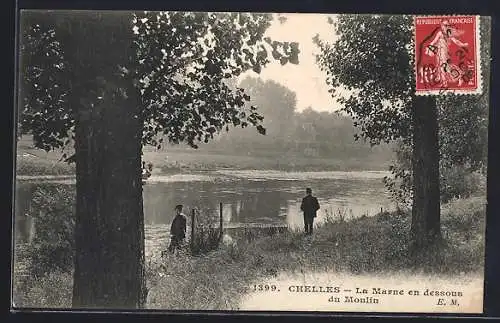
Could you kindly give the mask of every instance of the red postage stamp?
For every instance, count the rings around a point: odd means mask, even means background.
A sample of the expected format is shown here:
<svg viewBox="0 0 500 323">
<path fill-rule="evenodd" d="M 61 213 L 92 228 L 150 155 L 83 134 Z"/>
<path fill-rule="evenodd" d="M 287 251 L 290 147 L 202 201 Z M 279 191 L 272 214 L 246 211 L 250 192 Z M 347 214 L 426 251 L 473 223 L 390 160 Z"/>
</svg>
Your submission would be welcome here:
<svg viewBox="0 0 500 323">
<path fill-rule="evenodd" d="M 415 36 L 415 53 L 416 95 L 431 95 L 451 93 L 456 94 L 481 94 L 481 77 L 479 43 L 480 39 L 479 26 L 479 17 L 475 16 L 418 16 L 414 18 Z"/>
</svg>

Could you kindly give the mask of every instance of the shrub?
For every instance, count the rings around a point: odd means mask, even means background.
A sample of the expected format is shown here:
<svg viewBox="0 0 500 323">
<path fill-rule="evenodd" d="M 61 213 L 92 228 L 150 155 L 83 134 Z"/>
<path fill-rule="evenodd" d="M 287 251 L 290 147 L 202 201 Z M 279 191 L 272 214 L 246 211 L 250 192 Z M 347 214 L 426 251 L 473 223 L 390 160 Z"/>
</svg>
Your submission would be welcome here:
<svg viewBox="0 0 500 323">
<path fill-rule="evenodd" d="M 441 202 L 447 202 L 455 198 L 467 198 L 478 192 L 483 191 L 485 187 L 485 176 L 477 172 L 471 172 L 463 167 L 456 166 L 451 168 L 445 168 L 441 169 Z"/>
<path fill-rule="evenodd" d="M 214 250 L 218 248 L 221 240 L 220 237 L 220 229 L 217 227 L 200 225 L 196 227 L 195 235 L 194 239 L 191 243 L 191 252 L 193 255 L 197 255 L 208 252 Z"/>
<path fill-rule="evenodd" d="M 44 184 L 35 189 L 32 201 L 31 215 L 34 219 L 36 233 L 28 249 L 27 260 L 29 263 L 30 273 L 39 277 L 49 272 L 56 271 L 61 271 L 65 272 L 73 268 L 74 241 L 75 209 L 75 192 L 72 186 L 60 184 Z"/>
<path fill-rule="evenodd" d="M 486 176 L 480 172 L 472 171 L 463 166 L 453 166 L 448 168 L 444 167 L 440 167 L 440 185 L 441 203 L 446 203 L 453 199 L 460 198 L 467 198 L 479 193 L 484 194 L 486 187 Z M 385 177 L 384 182 L 385 186 L 391 194 L 393 199 L 399 204 L 406 207 L 411 207 L 412 199 L 412 179 L 411 172 L 396 166 L 391 166 L 390 170 L 393 174 L 393 177 Z"/>
<path fill-rule="evenodd" d="M 71 272 L 63 272 L 57 270 L 47 273 L 45 276 L 34 279 L 28 284 L 25 285 L 26 290 L 22 291 L 19 298 L 19 304 L 15 304 L 20 307 L 43 308 L 71 308 L 73 282 L 73 278 Z"/>
<path fill-rule="evenodd" d="M 213 225 L 219 222 L 218 217 L 214 216 L 215 212 L 210 209 L 204 209 L 200 211 L 197 207 L 190 211 L 190 219 L 191 217 L 191 212 L 195 211 L 194 237 L 191 236 L 190 247 L 191 254 L 198 255 L 206 253 L 217 249 L 219 246 L 222 239 L 220 228 Z"/>
</svg>

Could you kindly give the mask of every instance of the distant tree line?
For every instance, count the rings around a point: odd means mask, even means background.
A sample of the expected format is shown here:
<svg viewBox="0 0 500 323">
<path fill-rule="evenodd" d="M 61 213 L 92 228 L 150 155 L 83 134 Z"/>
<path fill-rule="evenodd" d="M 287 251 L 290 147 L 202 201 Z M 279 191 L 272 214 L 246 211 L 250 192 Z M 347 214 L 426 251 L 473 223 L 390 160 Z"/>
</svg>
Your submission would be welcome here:
<svg viewBox="0 0 500 323">
<path fill-rule="evenodd" d="M 223 150 L 228 153 L 262 155 L 268 154 L 272 155 L 285 153 L 290 155 L 299 156 L 331 158 L 362 158 L 377 153 L 385 153 L 389 161 L 392 155 L 392 149 L 390 145 L 384 145 L 372 147 L 357 135 L 358 131 L 354 125 L 352 118 L 346 114 L 335 111 L 317 111 L 312 106 L 297 112 L 297 102 L 295 93 L 286 87 L 272 80 L 264 80 L 252 77 L 246 77 L 237 85 L 250 95 L 250 100 L 247 104 L 256 106 L 259 112 L 264 118 L 262 124 L 266 130 L 265 135 L 260 134 L 249 128 L 234 127 L 230 132 L 222 131 L 215 140 L 206 145 L 201 145 L 199 149 L 216 150 Z"/>
</svg>

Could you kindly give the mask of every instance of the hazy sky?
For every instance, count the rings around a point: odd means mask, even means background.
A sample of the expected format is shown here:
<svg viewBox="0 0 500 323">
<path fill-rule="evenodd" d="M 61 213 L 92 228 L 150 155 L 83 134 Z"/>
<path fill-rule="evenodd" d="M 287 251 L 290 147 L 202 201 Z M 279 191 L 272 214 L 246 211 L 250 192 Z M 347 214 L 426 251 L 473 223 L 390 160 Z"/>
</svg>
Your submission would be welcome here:
<svg viewBox="0 0 500 323">
<path fill-rule="evenodd" d="M 319 14 L 286 14 L 287 20 L 282 24 L 276 19 L 266 33 L 266 35 L 277 41 L 299 42 L 299 46 L 300 52 L 298 65 L 288 64 L 282 66 L 278 61 L 273 61 L 261 71 L 260 75 L 253 72 L 248 72 L 244 75 L 257 76 L 263 78 L 264 80 L 271 79 L 284 85 L 296 93 L 297 97 L 297 110 L 300 111 L 309 106 L 318 111 L 333 111 L 339 108 L 334 101 L 328 92 L 328 88 L 326 84 L 326 74 L 321 71 L 316 63 L 314 54 L 319 52 L 312 39 L 317 33 L 322 40 L 335 41 L 335 35 L 332 27 L 327 21 L 327 15 Z"/>
</svg>

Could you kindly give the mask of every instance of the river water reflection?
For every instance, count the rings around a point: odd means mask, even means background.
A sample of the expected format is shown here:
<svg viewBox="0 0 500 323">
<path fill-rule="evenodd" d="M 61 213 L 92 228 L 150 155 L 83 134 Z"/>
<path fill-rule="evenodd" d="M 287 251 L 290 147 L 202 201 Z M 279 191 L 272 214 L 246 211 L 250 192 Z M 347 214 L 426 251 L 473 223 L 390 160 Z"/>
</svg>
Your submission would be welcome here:
<svg viewBox="0 0 500 323">
<path fill-rule="evenodd" d="M 240 226 L 257 224 L 287 225 L 293 228 L 301 227 L 303 222 L 300 210 L 300 202 L 305 193 L 305 187 L 312 187 L 314 195 L 318 197 L 321 207 L 318 217 L 319 222 L 329 213 L 342 213 L 351 217 L 376 214 L 382 208 L 387 211 L 393 207 L 382 182 L 383 173 L 365 172 L 284 173 L 276 172 L 225 172 L 216 174 L 179 177 L 153 177 L 148 184 L 144 186 L 144 202 L 146 225 L 169 224 L 173 215 L 173 207 L 177 204 L 185 204 L 188 212 L 192 206 L 201 209 L 203 214 L 215 217 L 219 214 L 219 203 L 223 204 L 223 218 L 226 226 Z"/>
<path fill-rule="evenodd" d="M 328 213 L 341 213 L 349 217 L 368 216 L 376 214 L 380 209 L 389 210 L 394 208 L 381 180 L 386 173 L 378 172 L 305 172 L 291 173 L 268 171 L 221 171 L 196 174 L 183 174 L 167 176 L 152 176 L 144 186 L 143 194 L 146 227 L 164 227 L 167 231 L 174 214 L 173 208 L 177 204 L 185 205 L 185 213 L 189 214 L 191 208 L 195 207 L 201 210 L 200 216 L 218 218 L 220 202 L 223 206 L 224 227 L 235 227 L 256 225 L 286 225 L 292 228 L 301 228 L 303 224 L 302 216 L 299 209 L 301 199 L 304 195 L 306 187 L 312 187 L 314 195 L 318 197 L 321 207 L 317 220 L 322 221 Z M 38 185 L 44 185 L 39 181 L 24 182 L 18 185 L 16 199 L 16 233 L 21 240 L 28 240 L 31 224 L 23 222 L 23 215 L 29 207 L 32 189 Z M 70 185 L 74 184 L 73 180 L 50 180 Z"/>
</svg>

